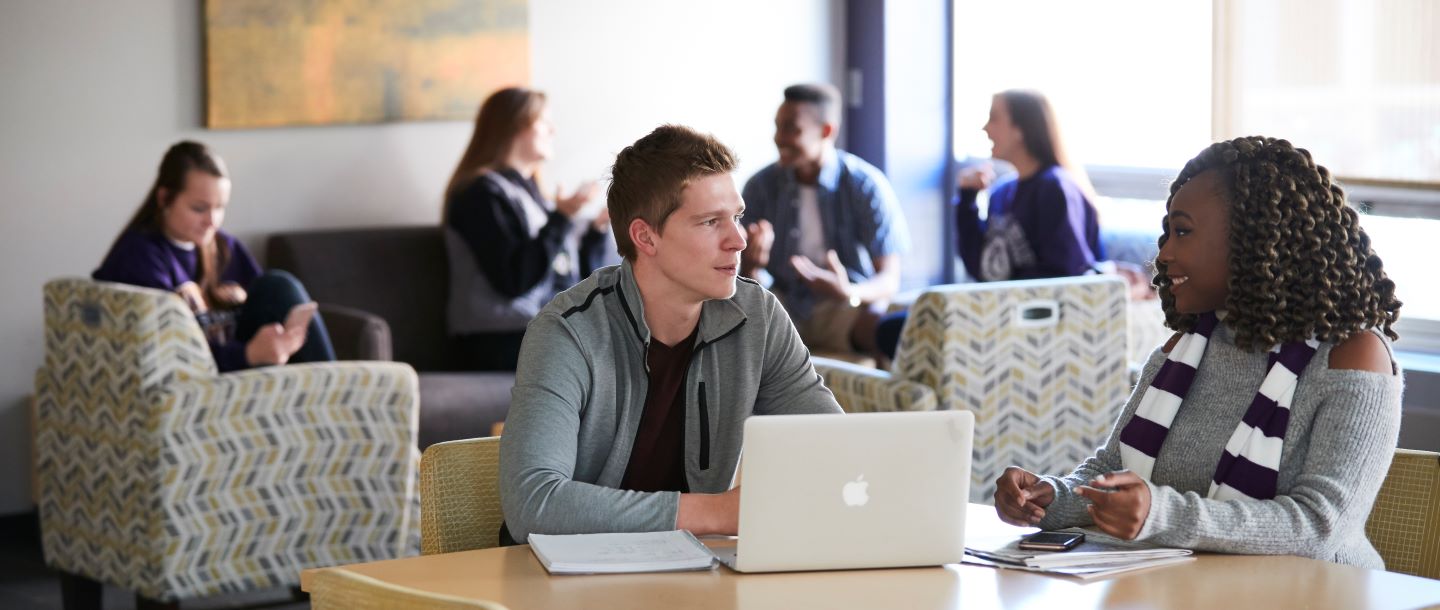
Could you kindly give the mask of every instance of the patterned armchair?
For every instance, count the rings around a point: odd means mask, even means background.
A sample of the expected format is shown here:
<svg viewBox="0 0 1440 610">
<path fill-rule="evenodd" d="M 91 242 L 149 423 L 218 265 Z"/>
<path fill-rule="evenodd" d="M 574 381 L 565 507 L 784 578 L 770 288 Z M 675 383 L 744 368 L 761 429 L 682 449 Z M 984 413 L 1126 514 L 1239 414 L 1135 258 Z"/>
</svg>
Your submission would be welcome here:
<svg viewBox="0 0 1440 610">
<path fill-rule="evenodd" d="M 845 410 L 880 410 L 963 409 L 973 411 L 976 419 L 970 500 L 988 504 L 993 500 L 993 481 L 1008 464 L 1043 473 L 1067 473 L 1105 440 L 1128 393 L 1127 309 L 1125 281 L 1111 275 L 942 286 L 924 291 L 911 308 L 891 372 L 869 371 L 818 358 L 815 365 Z"/>
<path fill-rule="evenodd" d="M 417 376 L 407 364 L 368 362 L 299 364 L 218 374 L 199 325 L 181 299 L 167 292 L 78 279 L 62 279 L 45 285 L 45 360 L 36 376 L 37 428 L 35 440 L 43 548 L 47 563 L 65 574 L 66 597 L 89 598 L 98 595 L 98 581 L 134 590 L 141 599 L 165 602 L 208 595 L 298 584 L 301 569 L 414 555 L 418 542 Z"/>
</svg>

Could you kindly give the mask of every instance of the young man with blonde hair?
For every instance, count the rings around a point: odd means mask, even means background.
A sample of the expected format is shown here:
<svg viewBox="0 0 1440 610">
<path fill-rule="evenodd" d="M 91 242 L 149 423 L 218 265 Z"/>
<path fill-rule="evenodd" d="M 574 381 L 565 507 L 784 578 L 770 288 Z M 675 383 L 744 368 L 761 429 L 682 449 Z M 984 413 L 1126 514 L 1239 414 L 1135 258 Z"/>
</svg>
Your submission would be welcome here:
<svg viewBox="0 0 1440 610">
<path fill-rule="evenodd" d="M 622 151 L 615 162 L 607 202 L 623 264 L 602 269 L 558 296 L 532 321 L 525 335 L 501 452 L 500 491 L 506 523 L 501 538 L 523 542 L 530 533 L 558 534 L 686 529 L 696 534 L 736 534 L 740 490 L 730 489 L 740 454 L 744 420 L 751 415 L 840 412 L 840 408 L 811 365 L 808 352 L 776 298 L 753 281 L 737 276 L 747 237 L 739 223 L 745 207 L 734 182 L 735 155 L 713 137 L 679 126 L 664 125 Z"/>
</svg>

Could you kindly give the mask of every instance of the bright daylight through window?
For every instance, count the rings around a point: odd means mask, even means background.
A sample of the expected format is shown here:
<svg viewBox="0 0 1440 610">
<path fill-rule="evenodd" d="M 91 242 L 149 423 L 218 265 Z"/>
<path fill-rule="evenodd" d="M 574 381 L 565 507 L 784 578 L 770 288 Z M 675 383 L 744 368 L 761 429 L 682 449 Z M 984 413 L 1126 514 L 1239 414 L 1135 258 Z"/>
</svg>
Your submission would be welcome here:
<svg viewBox="0 0 1440 610">
<path fill-rule="evenodd" d="M 1030 88 L 1046 93 L 1055 107 L 1072 159 L 1086 168 L 1102 196 L 1134 198 L 1135 193 L 1107 187 L 1140 177 L 1146 200 L 1164 198 L 1164 181 L 1210 142 L 1253 133 L 1283 137 L 1307 149 L 1352 192 L 1368 202 L 1374 193 L 1405 200 L 1401 217 L 1372 215 L 1362 220 L 1404 302 L 1402 336 L 1430 335 L 1434 340 L 1402 339 L 1401 348 L 1440 352 L 1440 284 L 1430 281 L 1429 244 L 1440 228 L 1440 148 L 1440 3 L 1432 0 L 1210 0 L 1074 2 L 1067 0 L 956 1 L 954 8 L 954 154 L 959 161 L 988 158 L 991 145 L 979 128 L 986 120 L 991 94 L 1009 88 Z M 1128 229 L 1159 228 L 1160 204 L 1126 200 L 1099 202 L 1106 223 Z"/>
</svg>

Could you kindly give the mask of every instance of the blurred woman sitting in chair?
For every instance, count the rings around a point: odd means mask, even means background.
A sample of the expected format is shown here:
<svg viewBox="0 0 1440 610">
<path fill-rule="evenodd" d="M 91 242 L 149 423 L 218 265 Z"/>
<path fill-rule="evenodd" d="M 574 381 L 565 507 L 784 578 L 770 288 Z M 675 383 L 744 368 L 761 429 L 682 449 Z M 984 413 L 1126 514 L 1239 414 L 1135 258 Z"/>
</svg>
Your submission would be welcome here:
<svg viewBox="0 0 1440 610">
<path fill-rule="evenodd" d="M 204 329 L 220 372 L 291 362 L 331 361 L 336 358 L 323 322 L 317 317 L 291 316 L 291 310 L 312 301 L 297 279 L 282 271 L 263 272 L 241 241 L 220 230 L 232 188 L 223 161 L 198 142 L 184 141 L 172 145 L 162 160 L 156 180 L 141 205 L 112 246 L 92 278 L 176 292 L 186 300 Z M 291 317 L 289 328 L 281 323 Z"/>
</svg>

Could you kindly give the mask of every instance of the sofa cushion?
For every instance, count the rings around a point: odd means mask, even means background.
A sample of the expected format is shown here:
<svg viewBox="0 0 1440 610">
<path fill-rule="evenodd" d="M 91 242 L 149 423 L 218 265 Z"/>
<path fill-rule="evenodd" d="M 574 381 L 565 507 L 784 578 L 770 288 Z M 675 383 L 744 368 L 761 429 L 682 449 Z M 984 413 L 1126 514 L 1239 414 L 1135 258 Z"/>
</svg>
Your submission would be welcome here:
<svg viewBox="0 0 1440 610">
<path fill-rule="evenodd" d="M 289 271 L 301 281 L 315 300 L 359 309 L 380 316 L 390 327 L 394 359 L 412 365 L 418 372 L 464 370 L 464 361 L 446 329 L 446 311 L 448 292 L 448 264 L 441 229 L 437 226 L 400 227 L 293 232 L 272 234 L 267 245 L 267 263 L 270 267 Z"/>
<path fill-rule="evenodd" d="M 419 374 L 420 412 L 419 445 L 422 449 L 436 442 L 490 436 L 492 425 L 505 420 L 515 379 L 513 373 L 491 372 L 451 373 L 433 372 Z"/>
</svg>

